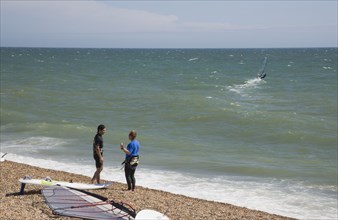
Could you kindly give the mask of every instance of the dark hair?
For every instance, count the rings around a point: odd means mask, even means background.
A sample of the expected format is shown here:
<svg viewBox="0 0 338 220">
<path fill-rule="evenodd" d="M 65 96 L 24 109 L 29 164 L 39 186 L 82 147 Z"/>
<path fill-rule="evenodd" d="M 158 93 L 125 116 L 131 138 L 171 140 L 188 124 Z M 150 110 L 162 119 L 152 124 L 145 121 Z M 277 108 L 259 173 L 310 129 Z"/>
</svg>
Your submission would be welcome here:
<svg viewBox="0 0 338 220">
<path fill-rule="evenodd" d="M 101 124 L 97 127 L 97 133 L 100 133 L 98 132 L 106 128 L 105 125 Z"/>
</svg>

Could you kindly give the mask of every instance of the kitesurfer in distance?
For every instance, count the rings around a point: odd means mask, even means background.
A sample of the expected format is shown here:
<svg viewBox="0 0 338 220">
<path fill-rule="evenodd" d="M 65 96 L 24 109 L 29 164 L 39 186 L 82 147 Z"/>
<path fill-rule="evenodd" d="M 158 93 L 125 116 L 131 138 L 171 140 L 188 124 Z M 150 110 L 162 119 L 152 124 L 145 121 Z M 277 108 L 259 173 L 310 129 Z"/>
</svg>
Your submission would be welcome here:
<svg viewBox="0 0 338 220">
<path fill-rule="evenodd" d="M 259 71 L 257 75 L 257 78 L 262 79 L 264 79 L 266 76 L 265 70 L 267 63 L 267 57 L 265 57 L 260 70 Z"/>
<path fill-rule="evenodd" d="M 136 139 L 137 133 L 135 130 L 131 130 L 128 136 L 130 141 L 130 142 L 127 146 L 127 148 L 125 148 L 123 143 L 120 144 L 120 148 L 125 154 L 125 161 L 123 162 L 125 167 L 124 166 L 126 181 L 127 181 L 128 189 L 134 191 L 136 182 L 135 178 L 135 174 L 136 168 L 139 162 L 139 153 L 140 145 L 138 141 Z"/>
<path fill-rule="evenodd" d="M 264 72 L 262 73 L 257 75 L 258 78 L 263 79 L 266 77 L 266 73 Z"/>
<path fill-rule="evenodd" d="M 97 184 L 100 184 L 100 173 L 102 172 L 103 168 L 103 139 L 102 135 L 104 135 L 106 131 L 106 129 L 105 125 L 101 124 L 97 127 L 97 133 L 94 138 L 93 143 L 93 155 L 95 162 L 96 166 L 96 170 L 91 181 L 92 185 L 96 179 Z"/>
</svg>

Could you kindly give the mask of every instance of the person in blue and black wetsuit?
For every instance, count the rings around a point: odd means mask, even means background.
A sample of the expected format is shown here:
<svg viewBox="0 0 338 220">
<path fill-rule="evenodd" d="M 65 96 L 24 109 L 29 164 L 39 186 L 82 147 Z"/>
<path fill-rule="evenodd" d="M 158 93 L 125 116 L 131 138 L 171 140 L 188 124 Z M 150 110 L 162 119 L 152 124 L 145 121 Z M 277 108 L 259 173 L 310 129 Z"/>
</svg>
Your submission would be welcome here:
<svg viewBox="0 0 338 220">
<path fill-rule="evenodd" d="M 124 170 L 125 168 L 125 175 L 128 186 L 128 190 L 130 190 L 134 191 L 135 189 L 135 184 L 136 182 L 134 174 L 135 174 L 136 168 L 139 162 L 139 153 L 140 145 L 138 141 L 136 139 L 137 133 L 135 130 L 131 130 L 129 134 L 129 138 L 130 142 L 127 146 L 127 148 L 125 148 L 123 143 L 120 144 L 120 149 L 126 154 L 124 163 L 125 165 Z"/>
</svg>

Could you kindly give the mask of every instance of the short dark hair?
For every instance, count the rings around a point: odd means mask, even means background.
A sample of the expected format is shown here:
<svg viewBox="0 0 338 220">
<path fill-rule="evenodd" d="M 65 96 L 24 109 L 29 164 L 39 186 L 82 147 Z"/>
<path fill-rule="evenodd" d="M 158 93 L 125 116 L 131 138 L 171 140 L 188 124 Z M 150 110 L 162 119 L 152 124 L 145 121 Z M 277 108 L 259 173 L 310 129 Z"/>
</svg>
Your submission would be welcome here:
<svg viewBox="0 0 338 220">
<path fill-rule="evenodd" d="M 105 125 L 101 124 L 97 127 L 97 132 L 98 134 L 100 130 L 101 131 L 106 128 Z"/>
</svg>

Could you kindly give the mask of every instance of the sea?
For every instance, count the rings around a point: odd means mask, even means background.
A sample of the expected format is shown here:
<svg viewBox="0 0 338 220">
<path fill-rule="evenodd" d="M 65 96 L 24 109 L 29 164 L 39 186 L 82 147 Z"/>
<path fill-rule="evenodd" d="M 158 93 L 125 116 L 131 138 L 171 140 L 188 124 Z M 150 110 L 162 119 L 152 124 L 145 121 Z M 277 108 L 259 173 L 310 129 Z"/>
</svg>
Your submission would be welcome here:
<svg viewBox="0 0 338 220">
<path fill-rule="evenodd" d="M 125 183 L 124 171 L 120 168 L 125 156 L 118 146 L 122 142 L 127 144 L 129 130 L 137 130 L 140 145 L 140 163 L 136 172 L 136 185 L 212 201 L 217 201 L 300 219 L 337 219 L 337 61 L 337 48 L 186 49 L 172 49 L 16 48 L 1 47 L 1 154 L 7 153 L 5 159 L 44 168 L 67 171 L 91 177 L 96 169 L 91 148 L 98 124 L 103 124 L 108 128 L 104 137 L 104 168 L 101 175 L 103 179 Z M 267 75 L 264 79 L 257 78 L 257 73 L 263 69 Z M 266 66 L 262 66 L 266 56 L 267 60 Z"/>
</svg>

